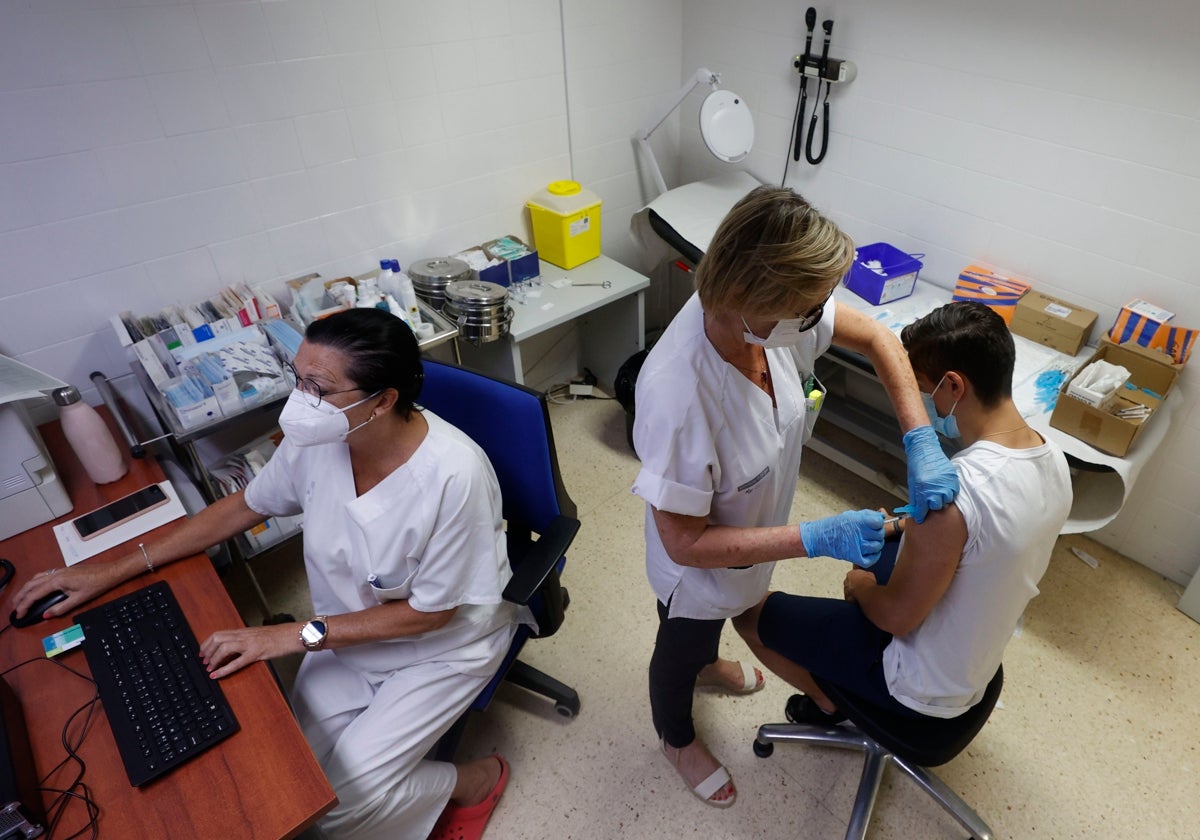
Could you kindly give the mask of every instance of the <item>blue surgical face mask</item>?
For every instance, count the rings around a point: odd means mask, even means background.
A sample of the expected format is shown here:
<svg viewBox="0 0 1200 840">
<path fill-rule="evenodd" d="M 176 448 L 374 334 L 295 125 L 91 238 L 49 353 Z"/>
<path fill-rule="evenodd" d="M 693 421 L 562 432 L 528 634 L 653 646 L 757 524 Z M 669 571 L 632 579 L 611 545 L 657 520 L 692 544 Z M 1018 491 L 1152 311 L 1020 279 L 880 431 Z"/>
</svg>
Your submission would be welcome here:
<svg viewBox="0 0 1200 840">
<path fill-rule="evenodd" d="M 932 426 L 934 430 L 948 438 L 955 439 L 959 438 L 961 434 L 954 413 L 958 400 L 954 403 L 946 417 L 942 417 L 938 415 L 933 396 L 944 381 L 945 374 L 930 394 L 921 393 L 921 397 Z"/>
</svg>

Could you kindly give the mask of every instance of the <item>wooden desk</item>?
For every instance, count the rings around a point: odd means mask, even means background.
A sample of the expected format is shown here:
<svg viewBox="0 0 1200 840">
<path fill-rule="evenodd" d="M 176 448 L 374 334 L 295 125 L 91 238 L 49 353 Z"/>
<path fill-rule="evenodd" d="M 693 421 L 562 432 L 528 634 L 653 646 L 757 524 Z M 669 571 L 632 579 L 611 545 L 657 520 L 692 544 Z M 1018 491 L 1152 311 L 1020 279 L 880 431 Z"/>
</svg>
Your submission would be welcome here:
<svg viewBox="0 0 1200 840">
<path fill-rule="evenodd" d="M 231 838 L 290 838 L 300 833 L 336 803 L 336 797 L 314 757 L 266 663 L 256 663 L 221 682 L 240 725 L 240 732 L 142 789 L 130 786 L 102 707 L 97 705 L 94 720 L 78 752 L 86 764 L 84 779 L 99 810 L 99 836 L 111 838 L 178 838 L 224 840 Z M 99 487 L 91 483 L 63 437 L 58 422 L 41 427 L 42 436 L 75 507 L 71 514 L 0 542 L 0 554 L 13 562 L 17 574 L 0 597 L 5 624 L 17 590 L 37 572 L 63 564 L 51 527 L 164 478 L 159 465 L 150 458 L 134 462 L 129 473 L 119 481 Z M 5 678 L 21 702 L 39 778 L 66 757 L 60 738 L 70 715 L 94 695 L 94 686 L 47 662 L 34 662 L 9 673 Z M 169 582 L 199 642 L 218 629 L 245 626 L 206 555 L 200 554 L 131 580 L 93 602 L 99 603 L 163 579 Z M 11 628 L 0 634 L 0 670 L 42 654 L 41 638 L 72 623 L 64 616 L 23 629 Z M 67 837 L 87 824 L 85 808 L 78 802 L 70 805 L 54 836 Z M 77 649 L 59 657 L 78 672 L 90 673 L 82 651 Z M 129 543 L 84 562 L 110 560 L 128 550 Z M 151 540 L 178 525 L 177 521 L 149 533 Z M 47 785 L 53 788 L 70 777 L 59 772 Z M 46 793 L 47 806 L 55 797 Z"/>
</svg>

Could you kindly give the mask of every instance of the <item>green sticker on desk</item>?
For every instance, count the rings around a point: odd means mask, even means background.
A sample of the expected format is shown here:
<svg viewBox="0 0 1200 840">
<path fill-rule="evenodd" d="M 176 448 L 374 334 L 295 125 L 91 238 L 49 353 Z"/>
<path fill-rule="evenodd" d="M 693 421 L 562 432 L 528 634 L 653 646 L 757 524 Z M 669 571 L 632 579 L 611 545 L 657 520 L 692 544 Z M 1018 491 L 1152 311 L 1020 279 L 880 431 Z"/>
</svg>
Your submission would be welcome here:
<svg viewBox="0 0 1200 840">
<path fill-rule="evenodd" d="M 48 658 L 56 656 L 81 645 L 84 639 L 84 635 L 80 625 L 76 624 L 43 639 L 44 652 Z"/>
</svg>

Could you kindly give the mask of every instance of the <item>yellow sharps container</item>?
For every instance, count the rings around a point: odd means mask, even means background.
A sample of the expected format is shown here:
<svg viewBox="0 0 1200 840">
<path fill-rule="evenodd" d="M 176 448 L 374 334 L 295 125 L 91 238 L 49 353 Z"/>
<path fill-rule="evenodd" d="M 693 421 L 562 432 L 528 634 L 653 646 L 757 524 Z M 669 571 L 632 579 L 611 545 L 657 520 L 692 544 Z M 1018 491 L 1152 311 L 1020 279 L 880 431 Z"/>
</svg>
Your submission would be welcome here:
<svg viewBox="0 0 1200 840">
<path fill-rule="evenodd" d="M 601 248 L 601 199 L 594 193 L 581 187 L 579 183 L 567 180 L 553 181 L 526 202 L 531 215 L 534 243 L 540 258 L 563 269 L 570 269 L 599 256 Z"/>
</svg>

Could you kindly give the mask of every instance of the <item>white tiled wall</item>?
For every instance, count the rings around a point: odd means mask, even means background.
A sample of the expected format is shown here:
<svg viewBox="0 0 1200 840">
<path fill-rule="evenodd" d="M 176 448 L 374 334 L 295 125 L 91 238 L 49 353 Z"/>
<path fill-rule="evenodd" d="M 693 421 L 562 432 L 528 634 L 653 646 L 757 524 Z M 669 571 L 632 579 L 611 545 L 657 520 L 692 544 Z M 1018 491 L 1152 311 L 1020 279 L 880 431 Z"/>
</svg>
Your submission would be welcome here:
<svg viewBox="0 0 1200 840">
<path fill-rule="evenodd" d="M 570 167 L 560 8 L 557 0 L 249 0 L 237 3 L 173 0 L 0 0 L 0 350 L 87 389 L 97 367 L 113 375 L 128 370 L 106 320 L 123 308 L 146 312 L 168 302 L 192 302 L 233 281 L 274 282 L 314 270 L 331 277 L 367 270 L 380 258 L 414 259 L 446 254 L 508 232 L 526 236 L 523 200 L 550 180 L 566 177 Z"/>
<path fill-rule="evenodd" d="M 641 263 L 629 234 L 629 218 L 652 197 L 642 187 L 631 138 L 664 104 L 669 103 L 681 84 L 683 0 L 615 0 L 599 4 L 590 0 L 563 0 L 563 14 L 573 178 L 598 193 L 603 201 L 603 253 L 636 268 Z M 678 165 L 678 116 L 654 133 L 652 140 L 658 161 L 671 184 Z"/>
<path fill-rule="evenodd" d="M 605 253 L 637 266 L 627 232 L 629 215 L 648 197 L 629 139 L 700 65 L 719 71 L 755 110 L 758 139 L 748 167 L 763 180 L 778 181 L 783 171 L 797 89 L 791 58 L 802 46 L 803 6 L 766 0 L 616 0 L 610 3 L 554 0 L 0 0 L 0 351 L 83 386 L 94 368 L 125 369 L 105 321 L 112 312 L 194 300 L 233 280 L 273 281 L 315 269 L 329 276 L 362 271 L 384 256 L 406 261 L 453 251 L 503 232 L 524 234 L 523 199 L 550 180 L 572 176 L 603 197 Z M 927 255 L 926 277 L 949 284 L 961 266 L 976 259 L 1032 277 L 1042 288 L 1094 306 L 1107 322 L 1121 301 L 1138 294 L 1177 312 L 1180 323 L 1200 325 L 1200 297 L 1190 265 L 1200 243 L 1200 56 L 1200 9 L 1188 0 L 1155 0 L 1151 9 L 1112 0 L 986 2 L 839 0 L 817 10 L 836 21 L 832 54 L 857 61 L 861 77 L 834 93 L 830 155 L 819 168 L 793 165 L 787 181 L 832 213 L 860 241 L 883 239 Z M 1187 579 L 1198 563 L 1191 525 L 1200 511 L 1200 414 L 1191 370 L 1181 382 L 1179 419 L 1123 517 L 1099 535 L 1113 546 L 1178 580 Z M 656 132 L 652 142 L 669 185 L 699 177 L 719 164 L 702 151 L 694 127 L 698 94 Z"/>
<path fill-rule="evenodd" d="M 835 19 L 831 55 L 856 61 L 860 76 L 830 97 L 833 129 L 828 156 L 819 167 L 791 163 L 787 182 L 834 216 L 860 242 L 883 240 L 926 255 L 924 277 L 949 287 L 962 267 L 977 260 L 1030 278 L 1039 287 L 1097 310 L 1105 327 L 1125 300 L 1141 296 L 1177 313 L 1178 323 L 1200 327 L 1200 280 L 1194 268 L 1200 248 L 1200 6 L 1189 0 L 1156 0 L 1146 5 L 1113 0 L 1070 0 L 1052 4 L 1031 0 L 912 0 L 904 3 L 840 0 L 818 6 L 819 19 Z M 684 69 L 701 63 L 723 72 L 728 86 L 745 96 L 755 113 L 758 139 L 748 167 L 762 180 L 780 182 L 799 86 L 790 59 L 803 48 L 804 4 L 699 0 L 684 5 Z M 1200 564 L 1194 530 L 1200 510 L 1200 389 L 1193 362 L 1180 381 L 1175 424 L 1120 518 L 1097 535 L 1111 546 L 1182 583 Z M 701 176 L 719 165 L 702 150 L 688 115 L 683 140 L 685 181 Z"/>
</svg>

